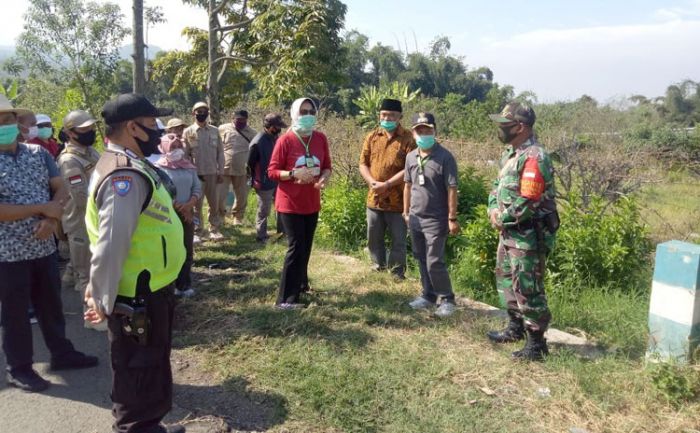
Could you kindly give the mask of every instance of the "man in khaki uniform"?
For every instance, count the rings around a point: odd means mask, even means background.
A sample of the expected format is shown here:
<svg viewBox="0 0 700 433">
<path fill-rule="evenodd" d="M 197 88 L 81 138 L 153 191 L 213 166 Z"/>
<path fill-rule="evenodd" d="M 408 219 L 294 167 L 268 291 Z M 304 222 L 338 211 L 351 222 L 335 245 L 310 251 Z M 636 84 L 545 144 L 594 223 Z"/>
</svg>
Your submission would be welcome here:
<svg viewBox="0 0 700 433">
<path fill-rule="evenodd" d="M 258 133 L 247 124 L 248 118 L 248 113 L 245 109 L 234 112 L 233 122 L 221 125 L 219 131 L 223 144 L 225 161 L 223 182 L 219 190 L 219 215 L 223 222 L 226 212 L 226 202 L 230 183 L 233 187 L 235 199 L 231 212 L 234 218 L 234 225 L 242 225 L 247 204 L 248 188 L 248 178 L 246 169 L 249 153 L 250 142 Z"/>
<path fill-rule="evenodd" d="M 65 272 L 72 272 L 76 291 L 84 292 L 89 281 L 90 263 L 91 256 L 85 223 L 85 214 L 87 201 L 89 180 L 100 155 L 93 147 L 96 138 L 95 119 L 85 111 L 75 110 L 67 114 L 63 121 L 63 130 L 69 140 L 64 149 L 58 156 L 57 162 L 61 175 L 68 189 L 70 197 L 66 205 L 62 220 L 63 229 L 69 243 L 71 267 Z"/>
<path fill-rule="evenodd" d="M 202 181 L 203 191 L 209 206 L 208 219 L 210 226 L 210 239 L 217 240 L 224 238 L 220 231 L 222 221 L 218 211 L 218 185 L 223 182 L 224 159 L 223 148 L 218 129 L 207 122 L 209 115 L 209 109 L 207 103 L 199 102 L 194 105 L 192 112 L 196 122 L 184 130 L 183 134 L 185 154 L 197 167 L 197 173 Z M 197 208 L 197 214 L 199 222 L 197 229 L 198 234 L 202 232 L 202 201 L 200 201 Z"/>
<path fill-rule="evenodd" d="M 184 130 L 187 126 L 184 121 L 178 118 L 172 118 L 167 122 L 166 127 L 166 133 L 171 133 L 176 135 L 181 140 L 183 135 Z"/>
</svg>

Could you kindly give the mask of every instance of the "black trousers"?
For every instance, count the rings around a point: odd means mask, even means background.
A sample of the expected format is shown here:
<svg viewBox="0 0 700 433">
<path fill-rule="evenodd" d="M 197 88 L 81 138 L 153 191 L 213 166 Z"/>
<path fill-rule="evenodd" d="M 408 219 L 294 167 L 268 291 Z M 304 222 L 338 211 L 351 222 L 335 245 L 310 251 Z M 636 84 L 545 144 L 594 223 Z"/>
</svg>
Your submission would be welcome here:
<svg viewBox="0 0 700 433">
<path fill-rule="evenodd" d="M 282 272 L 277 304 L 286 303 L 298 303 L 300 294 L 303 288 L 309 286 L 307 270 L 313 243 L 313 239 L 318 220 L 318 213 L 306 215 L 280 213 L 288 243 L 288 247 Z"/>
<path fill-rule="evenodd" d="M 184 231 L 184 245 L 186 252 L 186 258 L 182 267 L 176 280 L 175 287 L 179 290 L 185 290 L 191 287 L 191 270 L 193 263 L 193 242 L 195 227 L 193 222 L 187 222 L 180 216 Z"/>
<path fill-rule="evenodd" d="M 147 313 L 150 323 L 148 345 L 141 345 L 132 337 L 124 334 L 122 317 L 113 315 L 108 318 L 112 379 L 112 392 L 111 396 L 113 403 L 112 413 L 115 418 L 113 429 L 114 433 L 162 433 L 159 423 L 170 410 L 172 403 L 172 375 L 170 363 L 172 328 L 175 300 L 172 284 L 160 290 L 146 295 Z M 118 297 L 118 302 L 124 301 Z"/>
<path fill-rule="evenodd" d="M 65 336 L 65 321 L 60 293 L 61 284 L 56 255 L 55 253 L 41 258 L 15 262 L 0 262 L 0 325 L 2 325 L 2 343 L 7 362 L 7 369 L 11 371 L 21 371 L 31 368 L 33 361 L 32 331 L 28 313 L 31 301 L 46 345 L 51 353 L 52 358 L 57 358 L 75 349 L 72 344 Z"/>
</svg>

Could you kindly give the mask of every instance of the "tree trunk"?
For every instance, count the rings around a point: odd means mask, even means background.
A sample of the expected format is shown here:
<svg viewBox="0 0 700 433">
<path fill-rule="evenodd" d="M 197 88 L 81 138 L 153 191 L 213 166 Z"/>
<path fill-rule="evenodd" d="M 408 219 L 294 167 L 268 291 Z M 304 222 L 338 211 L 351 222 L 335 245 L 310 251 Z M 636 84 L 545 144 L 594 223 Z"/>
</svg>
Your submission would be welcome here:
<svg viewBox="0 0 700 433">
<path fill-rule="evenodd" d="M 208 0 L 209 31 L 208 38 L 208 66 L 207 89 L 207 102 L 209 106 L 210 118 L 212 124 L 217 126 L 220 124 L 219 91 L 217 77 L 217 63 L 216 63 L 218 43 L 218 37 L 217 32 L 218 22 L 216 9 L 217 5 L 215 0 Z"/>
<path fill-rule="evenodd" d="M 143 0 L 133 0 L 133 46 L 134 50 L 133 59 L 133 92 L 139 94 L 144 94 L 146 90 L 145 67 L 143 30 Z"/>
</svg>

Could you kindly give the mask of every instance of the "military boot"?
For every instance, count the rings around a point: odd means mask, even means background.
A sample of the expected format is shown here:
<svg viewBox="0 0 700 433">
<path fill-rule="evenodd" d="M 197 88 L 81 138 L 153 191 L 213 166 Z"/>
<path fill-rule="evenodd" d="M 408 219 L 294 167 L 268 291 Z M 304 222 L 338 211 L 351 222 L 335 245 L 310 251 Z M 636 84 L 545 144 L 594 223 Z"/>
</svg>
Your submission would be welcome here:
<svg viewBox="0 0 700 433">
<path fill-rule="evenodd" d="M 523 339 L 525 334 L 524 324 L 523 319 L 509 313 L 510 320 L 507 326 L 503 330 L 497 331 L 489 331 L 487 335 L 490 341 L 497 343 L 506 343 L 515 342 Z"/>
<path fill-rule="evenodd" d="M 544 337 L 544 331 L 527 331 L 527 341 L 523 349 L 513 352 L 511 356 L 513 360 L 536 361 L 543 361 L 545 357 L 549 354 L 546 340 Z"/>
</svg>

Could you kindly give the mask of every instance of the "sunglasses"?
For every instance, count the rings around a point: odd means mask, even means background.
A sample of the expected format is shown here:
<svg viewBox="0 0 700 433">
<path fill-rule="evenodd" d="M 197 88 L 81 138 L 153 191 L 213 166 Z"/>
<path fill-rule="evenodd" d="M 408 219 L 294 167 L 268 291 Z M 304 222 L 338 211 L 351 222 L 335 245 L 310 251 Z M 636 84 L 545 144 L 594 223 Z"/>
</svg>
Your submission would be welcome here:
<svg viewBox="0 0 700 433">
<path fill-rule="evenodd" d="M 303 115 L 316 115 L 316 110 L 314 109 L 300 109 L 300 114 Z"/>
</svg>

